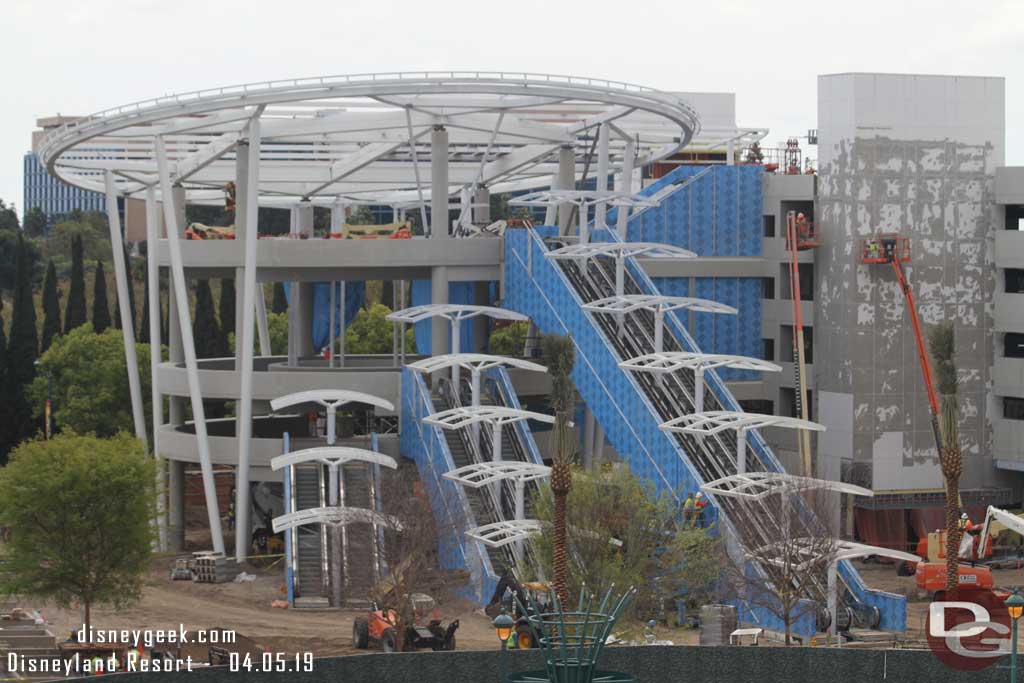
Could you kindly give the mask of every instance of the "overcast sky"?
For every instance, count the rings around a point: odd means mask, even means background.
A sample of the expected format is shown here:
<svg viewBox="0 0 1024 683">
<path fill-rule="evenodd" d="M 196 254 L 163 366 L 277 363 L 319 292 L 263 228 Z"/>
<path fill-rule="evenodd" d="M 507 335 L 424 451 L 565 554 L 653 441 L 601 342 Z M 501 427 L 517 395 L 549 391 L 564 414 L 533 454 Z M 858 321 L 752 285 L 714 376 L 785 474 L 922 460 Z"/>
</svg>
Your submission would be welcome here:
<svg viewBox="0 0 1024 683">
<path fill-rule="evenodd" d="M 1024 6 L 1020 0 L 966 2 L 871 0 L 845 4 L 828 1 L 653 0 L 576 2 L 567 0 L 290 0 L 4 0 L 0 55 L 4 86 L 0 116 L 0 199 L 22 206 L 22 161 L 37 117 L 55 114 L 81 114 L 165 94 L 259 80 L 381 71 L 437 69 L 517 70 L 610 78 L 668 90 L 736 92 L 739 125 L 770 128 L 766 146 L 816 127 L 816 75 L 849 71 L 1000 76 L 1006 77 L 1007 164 L 1024 165 Z"/>
</svg>

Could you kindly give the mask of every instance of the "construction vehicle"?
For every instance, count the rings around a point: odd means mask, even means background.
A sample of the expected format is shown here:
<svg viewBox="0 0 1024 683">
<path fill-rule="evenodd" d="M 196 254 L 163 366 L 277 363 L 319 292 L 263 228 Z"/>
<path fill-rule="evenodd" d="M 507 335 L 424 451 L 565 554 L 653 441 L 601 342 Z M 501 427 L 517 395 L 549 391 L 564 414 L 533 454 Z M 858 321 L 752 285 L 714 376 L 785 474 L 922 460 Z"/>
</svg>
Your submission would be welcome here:
<svg viewBox="0 0 1024 683">
<path fill-rule="evenodd" d="M 424 594 L 415 593 L 410 596 L 413 604 L 414 619 L 412 623 L 406 626 L 402 650 L 408 651 L 429 648 L 435 651 L 447 651 L 454 650 L 456 644 L 455 633 L 459 627 L 459 620 L 454 620 L 446 628 L 437 616 L 435 603 L 431 597 Z M 400 620 L 398 613 L 393 609 L 378 607 L 377 603 L 373 603 L 366 617 L 356 617 L 353 624 L 353 646 L 358 649 L 366 649 L 374 643 L 382 652 L 396 652 L 398 647 L 397 636 Z"/>
<path fill-rule="evenodd" d="M 493 620 L 503 610 L 515 620 L 515 626 L 506 646 L 511 649 L 531 649 L 539 647 L 539 635 L 530 623 L 528 614 L 524 613 L 520 606 L 546 605 L 550 586 L 544 582 L 527 582 L 520 584 L 511 573 L 506 572 L 500 579 L 489 603 L 485 608 L 485 614 Z"/>
<path fill-rule="evenodd" d="M 958 585 L 981 589 L 993 589 L 995 585 L 990 566 L 983 564 L 993 553 L 991 538 L 999 532 L 1005 530 L 1024 536 L 1024 519 L 1007 511 L 989 505 L 978 539 L 972 542 L 972 547 L 965 558 L 969 563 L 960 563 L 958 570 Z M 919 556 L 928 558 L 928 562 L 919 564 L 916 571 L 915 580 L 919 587 L 929 591 L 941 591 L 946 589 L 945 544 L 945 531 L 937 531 L 930 534 L 928 539 L 919 540 Z M 925 552 L 921 552 L 921 543 L 926 543 Z"/>
<path fill-rule="evenodd" d="M 794 319 L 793 334 L 795 383 L 797 388 L 795 401 L 798 415 L 802 420 L 809 420 L 804 337 L 798 255 L 800 251 L 817 247 L 820 243 L 811 223 L 802 212 L 788 211 L 787 219 L 786 245 L 790 255 L 790 285 Z M 811 458 L 810 431 L 801 428 L 798 443 L 798 448 L 804 476 L 813 476 Z"/>
</svg>

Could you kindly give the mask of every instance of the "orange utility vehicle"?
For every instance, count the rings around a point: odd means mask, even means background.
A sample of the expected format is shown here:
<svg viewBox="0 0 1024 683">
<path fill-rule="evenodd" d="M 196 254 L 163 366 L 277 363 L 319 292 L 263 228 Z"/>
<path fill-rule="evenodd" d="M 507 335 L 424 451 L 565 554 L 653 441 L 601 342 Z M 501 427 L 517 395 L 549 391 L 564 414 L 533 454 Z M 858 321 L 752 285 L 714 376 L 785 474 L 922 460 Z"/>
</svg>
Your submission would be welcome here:
<svg viewBox="0 0 1024 683">
<path fill-rule="evenodd" d="M 434 600 L 427 595 L 414 594 L 412 598 L 415 617 L 413 623 L 406 626 L 403 647 L 405 651 L 429 648 L 435 651 L 454 650 L 456 644 L 455 633 L 459 627 L 459 620 L 454 620 L 446 628 L 438 617 Z M 353 624 L 353 646 L 358 649 L 367 649 L 372 643 L 384 652 L 393 652 L 397 650 L 397 638 L 399 619 L 397 612 L 392 609 L 381 609 L 374 603 L 366 617 L 357 617 Z"/>
</svg>

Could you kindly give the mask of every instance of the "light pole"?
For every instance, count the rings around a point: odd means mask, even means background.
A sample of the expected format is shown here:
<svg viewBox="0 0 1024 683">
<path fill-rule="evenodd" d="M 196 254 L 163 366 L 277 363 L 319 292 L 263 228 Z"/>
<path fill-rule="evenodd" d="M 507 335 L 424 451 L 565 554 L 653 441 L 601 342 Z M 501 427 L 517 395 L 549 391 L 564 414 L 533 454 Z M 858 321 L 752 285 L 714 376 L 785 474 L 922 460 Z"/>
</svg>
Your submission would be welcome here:
<svg viewBox="0 0 1024 683">
<path fill-rule="evenodd" d="M 1023 599 L 1016 590 L 1013 593 L 1005 602 L 1009 615 L 1012 620 L 1010 680 L 1011 683 L 1016 683 L 1017 679 L 1016 671 L 1017 665 L 1017 651 L 1018 621 L 1024 611 L 1024 597 Z"/>
<path fill-rule="evenodd" d="M 512 633 L 515 623 L 503 608 L 498 616 L 493 620 L 492 624 L 500 641 L 501 645 L 499 676 L 500 683 L 506 683 L 507 679 L 507 665 L 506 658 L 507 642 Z"/>
</svg>

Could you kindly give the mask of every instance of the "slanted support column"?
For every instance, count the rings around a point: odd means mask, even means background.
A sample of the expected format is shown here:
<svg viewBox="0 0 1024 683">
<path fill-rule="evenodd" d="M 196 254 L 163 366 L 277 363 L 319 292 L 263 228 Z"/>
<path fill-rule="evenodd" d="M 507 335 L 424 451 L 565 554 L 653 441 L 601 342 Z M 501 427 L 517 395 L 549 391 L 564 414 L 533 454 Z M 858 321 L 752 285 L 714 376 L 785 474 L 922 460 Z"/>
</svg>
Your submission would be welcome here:
<svg viewBox="0 0 1024 683">
<path fill-rule="evenodd" d="M 136 350 L 131 299 L 129 294 L 120 218 L 118 210 L 117 194 L 112 171 L 105 171 L 106 202 L 117 289 L 117 301 L 122 323 L 122 330 L 134 426 L 136 437 L 142 441 L 144 448 L 148 448 L 148 441 Z M 159 309 L 154 313 L 159 317 Z"/>
<path fill-rule="evenodd" d="M 828 590 L 827 605 L 831 618 L 830 633 L 834 638 L 837 634 L 837 600 L 836 596 L 837 578 L 837 562 L 830 562 L 827 574 L 827 592 Z"/>
<path fill-rule="evenodd" d="M 448 158 L 448 131 L 442 126 L 435 126 L 431 132 L 431 239 L 446 239 L 450 238 L 448 220 L 448 181 L 449 177 Z"/>
<path fill-rule="evenodd" d="M 598 151 L 598 163 L 596 181 L 596 188 L 597 192 L 607 191 L 607 186 L 609 166 L 609 139 L 610 129 L 608 123 L 602 123 L 599 128 Z M 606 227 L 606 203 L 598 202 L 595 207 L 595 214 L 594 221 L 596 231 Z"/>
<path fill-rule="evenodd" d="M 558 165 L 558 189 L 567 190 L 575 189 L 575 153 L 571 146 L 566 145 L 559 148 Z M 558 219 L 559 233 L 564 236 L 569 232 L 572 210 L 572 204 L 564 203 L 558 207 Z"/>
<path fill-rule="evenodd" d="M 146 192 L 147 274 L 148 289 L 147 294 L 150 314 L 148 323 L 151 343 L 151 349 L 160 349 L 162 345 L 161 333 L 162 319 L 160 300 L 159 257 L 159 215 L 156 202 L 155 187 L 149 186 Z M 152 422 L 153 444 L 152 451 L 157 465 L 157 490 L 158 546 L 161 551 L 168 551 L 166 480 L 166 464 L 160 454 L 160 430 L 163 425 L 163 399 L 159 379 L 159 366 L 162 360 L 159 353 L 150 353 Z"/>
<path fill-rule="evenodd" d="M 261 137 L 259 117 L 254 117 L 249 123 L 249 144 L 238 149 L 238 155 L 246 154 L 248 160 L 237 167 L 246 174 L 237 178 L 238 186 L 243 188 L 244 206 L 243 217 L 245 221 L 242 231 L 244 258 L 241 292 L 242 296 L 241 335 L 236 335 L 236 346 L 241 348 L 239 373 L 240 383 L 237 424 L 238 462 L 236 470 L 236 508 L 235 553 L 237 562 L 244 562 L 250 542 L 250 454 L 252 445 L 253 385 L 257 283 L 258 191 Z"/>
<path fill-rule="evenodd" d="M 225 549 L 209 445 L 206 421 L 199 378 L 192 326 L 179 237 L 180 230 L 174 205 L 165 199 L 173 196 L 173 192 L 164 140 L 161 136 L 155 136 L 155 144 L 161 189 L 161 193 L 164 198 L 163 207 L 169 235 L 168 241 L 171 264 L 171 273 L 174 283 L 175 301 L 178 311 L 196 436 L 203 479 L 205 497 L 214 552 L 224 553 Z"/>
<path fill-rule="evenodd" d="M 663 349 L 664 319 L 664 312 L 659 308 L 654 311 L 655 320 L 654 345 L 656 353 L 661 353 Z"/>
<path fill-rule="evenodd" d="M 515 520 L 525 520 L 525 481 L 520 477 L 516 478 L 514 486 L 515 490 Z M 523 558 L 523 541 L 520 539 L 515 542 L 515 553 L 517 562 L 521 562 Z"/>
</svg>

